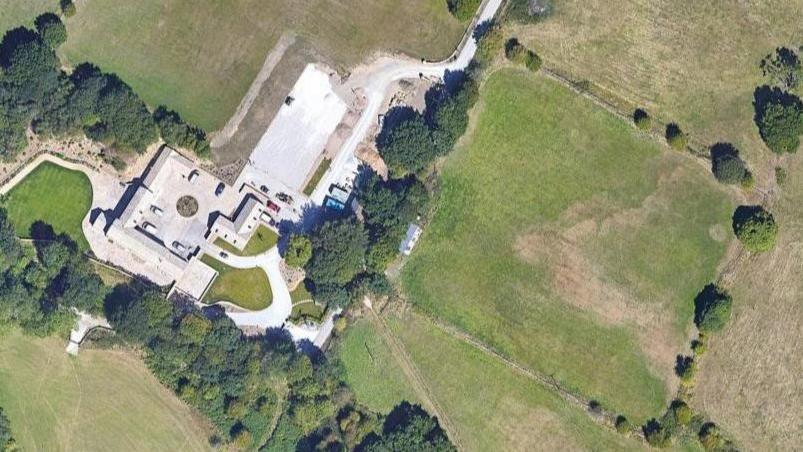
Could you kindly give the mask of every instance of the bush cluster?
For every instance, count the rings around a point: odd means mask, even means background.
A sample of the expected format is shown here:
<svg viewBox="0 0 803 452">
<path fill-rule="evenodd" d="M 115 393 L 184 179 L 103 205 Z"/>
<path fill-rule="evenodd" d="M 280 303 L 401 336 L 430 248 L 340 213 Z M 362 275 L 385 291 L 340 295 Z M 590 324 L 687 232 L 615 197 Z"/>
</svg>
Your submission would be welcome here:
<svg viewBox="0 0 803 452">
<path fill-rule="evenodd" d="M 538 71 L 542 64 L 542 60 L 536 53 L 522 45 L 516 38 L 510 38 L 505 45 L 505 55 L 512 62 L 523 65 L 530 70 L 534 72 Z"/>
<path fill-rule="evenodd" d="M 751 187 L 754 180 L 744 161 L 739 156 L 739 152 L 735 147 L 728 143 L 718 143 L 711 147 L 712 172 L 718 181 L 727 184 L 740 184 L 747 188 Z"/>
</svg>

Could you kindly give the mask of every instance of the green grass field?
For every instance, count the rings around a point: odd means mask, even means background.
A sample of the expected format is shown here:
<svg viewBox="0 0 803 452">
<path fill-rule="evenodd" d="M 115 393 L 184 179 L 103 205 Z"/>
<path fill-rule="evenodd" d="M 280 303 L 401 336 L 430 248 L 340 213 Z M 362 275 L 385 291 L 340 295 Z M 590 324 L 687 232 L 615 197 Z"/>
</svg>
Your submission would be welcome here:
<svg viewBox="0 0 803 452">
<path fill-rule="evenodd" d="M 222 127 L 233 113 L 262 65 L 266 56 L 283 32 L 291 31 L 310 43 L 325 60 L 339 69 L 351 68 L 378 50 L 402 51 L 417 56 L 440 59 L 451 53 L 463 30 L 463 26 L 449 14 L 444 0 L 417 0 L 402 2 L 383 0 L 368 2 L 358 0 L 303 2 L 289 0 L 210 2 L 187 0 L 164 2 L 160 0 L 118 1 L 87 0 L 79 3 L 77 15 L 67 21 L 69 38 L 62 50 L 72 64 L 90 60 L 105 70 L 117 73 L 151 105 L 165 104 L 186 118 L 210 131 Z"/>
<path fill-rule="evenodd" d="M 218 271 L 218 275 L 204 297 L 203 301 L 209 304 L 221 301 L 227 301 L 249 310 L 259 310 L 269 307 L 272 301 L 272 292 L 265 272 L 261 268 L 237 269 L 229 266 L 208 255 L 203 255 L 201 261 Z"/>
<path fill-rule="evenodd" d="M 1 13 L 0 14 L 0 36 L 4 35 L 6 31 L 22 25 L 32 27 L 35 18 L 39 15 L 45 12 L 55 12 L 59 10 L 59 4 L 58 0 L 3 0 L 0 4 Z"/>
<path fill-rule="evenodd" d="M 210 433 L 205 421 L 158 382 L 150 373 L 141 360 L 129 352 L 82 349 L 78 357 L 72 357 L 64 352 L 65 342 L 57 338 L 34 339 L 12 330 L 0 339 L 0 403 L 10 420 L 14 437 L 23 450 L 68 451 L 72 450 L 93 451 L 125 450 L 134 451 L 168 450 L 183 451 L 210 450 L 206 439 Z"/>
<path fill-rule="evenodd" d="M 416 404 L 417 398 L 387 346 L 367 319 L 358 319 L 348 327 L 338 346 L 338 355 L 345 371 L 345 379 L 354 392 L 358 402 L 373 410 L 384 413 L 388 412 L 401 401 L 406 400 Z"/>
<path fill-rule="evenodd" d="M 325 311 L 325 307 L 318 304 L 312 301 L 307 301 L 305 302 L 297 303 L 293 305 L 290 320 L 295 322 L 296 321 L 307 319 L 318 322 L 322 321 Z"/>
<path fill-rule="evenodd" d="M 603 94 L 618 100 L 627 108 L 644 107 L 666 122 L 675 121 L 695 137 L 708 144 L 722 140 L 734 143 L 754 168 L 764 167 L 768 155 L 753 122 L 753 93 L 756 86 L 765 82 L 759 67 L 760 60 L 779 46 L 798 47 L 803 43 L 799 17 L 803 4 L 801 0 L 770 0 L 756 3 L 653 0 L 596 1 L 566 0 L 555 4 L 554 13 L 549 19 L 533 26 L 519 27 L 512 31 L 544 57 L 546 66 L 556 68 L 578 80 L 589 80 L 600 86 Z M 768 174 L 760 170 L 755 173 L 759 181 Z"/>
<path fill-rule="evenodd" d="M 728 243 L 731 202 L 702 167 L 686 157 L 669 153 L 617 118 L 549 80 L 519 71 L 503 70 L 492 75 L 482 89 L 479 117 L 467 144 L 450 158 L 442 172 L 442 188 L 437 212 L 403 272 L 402 281 L 409 298 L 421 308 L 469 332 L 520 363 L 558 379 L 563 385 L 626 415 L 637 422 L 661 413 L 672 391 L 674 358 L 685 344 L 694 294 L 712 277 Z"/>
<path fill-rule="evenodd" d="M 461 441 L 468 451 L 505 450 L 635 450 L 641 448 L 639 443 L 599 426 L 579 408 L 572 407 L 544 387 L 518 374 L 474 348 L 443 333 L 419 315 L 410 315 L 404 318 L 391 321 L 391 327 L 403 342 L 437 401 L 444 409 L 457 430 Z"/>
<path fill-rule="evenodd" d="M 219 238 L 215 240 L 214 244 L 227 251 L 233 254 L 243 256 L 254 256 L 266 252 L 276 245 L 279 239 L 278 235 L 267 227 L 260 224 L 249 241 L 245 246 L 242 251 L 229 244 L 229 243 Z"/>
<path fill-rule="evenodd" d="M 32 224 L 37 221 L 42 221 L 52 226 L 56 233 L 66 233 L 84 249 L 89 248 L 81 228 L 82 221 L 91 207 L 92 199 L 92 188 L 88 178 L 81 172 L 63 168 L 50 162 L 44 162 L 37 167 L 25 178 L 9 192 L 3 204 L 6 208 L 18 235 L 22 237 L 30 237 Z"/>
</svg>

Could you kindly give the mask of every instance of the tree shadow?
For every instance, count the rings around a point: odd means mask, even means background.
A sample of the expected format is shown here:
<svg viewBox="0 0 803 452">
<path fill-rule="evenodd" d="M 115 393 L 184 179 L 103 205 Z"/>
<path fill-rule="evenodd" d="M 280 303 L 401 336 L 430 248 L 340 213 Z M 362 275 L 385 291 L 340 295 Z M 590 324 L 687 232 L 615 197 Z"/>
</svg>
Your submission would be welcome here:
<svg viewBox="0 0 803 452">
<path fill-rule="evenodd" d="M 714 284 L 708 284 L 703 289 L 694 299 L 694 318 L 695 324 L 699 324 L 702 319 L 702 316 L 706 308 L 718 298 L 719 294 L 718 287 Z"/>
<path fill-rule="evenodd" d="M 732 228 L 735 233 L 740 227 L 744 223 L 758 214 L 763 211 L 762 207 L 758 205 L 745 205 L 737 207 L 734 213 L 732 219 Z"/>
<path fill-rule="evenodd" d="M 400 125 L 415 118 L 419 114 L 416 110 L 409 106 L 394 106 L 385 113 L 382 120 L 382 128 L 375 141 L 378 147 L 382 147 L 387 144 L 391 133 Z"/>
<path fill-rule="evenodd" d="M 478 42 L 492 29 L 495 24 L 494 19 L 488 19 L 476 25 L 476 26 L 472 34 L 473 39 Z"/>
<path fill-rule="evenodd" d="M 786 107 L 791 106 L 795 106 L 799 109 L 803 109 L 803 102 L 796 96 L 777 87 L 772 87 L 768 85 L 763 85 L 756 88 L 754 92 L 754 121 L 756 125 L 760 125 L 763 120 L 764 111 L 771 105 L 780 105 Z"/>
</svg>

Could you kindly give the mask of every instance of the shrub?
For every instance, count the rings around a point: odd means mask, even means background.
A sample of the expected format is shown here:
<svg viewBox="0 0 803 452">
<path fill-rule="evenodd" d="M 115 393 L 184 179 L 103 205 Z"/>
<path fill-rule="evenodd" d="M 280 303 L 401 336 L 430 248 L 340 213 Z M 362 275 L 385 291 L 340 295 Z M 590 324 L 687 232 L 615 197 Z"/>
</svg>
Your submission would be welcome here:
<svg viewBox="0 0 803 452">
<path fill-rule="evenodd" d="M 674 400 L 670 406 L 670 409 L 675 420 L 678 425 L 687 426 L 691 423 L 693 413 L 690 407 L 684 402 L 680 400 Z"/>
<path fill-rule="evenodd" d="M 720 429 L 713 423 L 709 422 L 709 423 L 704 424 L 698 435 L 699 440 L 705 450 L 709 451 L 721 449 L 725 444 L 725 441 L 721 434 Z"/>
<path fill-rule="evenodd" d="M 452 14 L 460 21 L 466 21 L 471 19 L 477 12 L 481 2 L 481 0 L 447 0 L 447 5 L 450 12 Z"/>
<path fill-rule="evenodd" d="M 633 119 L 634 123 L 638 129 L 645 131 L 651 130 L 652 124 L 652 120 L 648 113 L 644 109 L 636 108 L 633 114 Z"/>
<path fill-rule="evenodd" d="M 525 67 L 534 72 L 538 71 L 542 64 L 541 58 L 534 52 L 526 48 L 515 38 L 510 38 L 505 45 L 505 54 L 508 59 L 513 62 L 524 65 Z"/>
<path fill-rule="evenodd" d="M 655 419 L 651 419 L 643 428 L 646 441 L 653 447 L 664 448 L 671 446 L 671 436 L 666 428 Z"/>
<path fill-rule="evenodd" d="M 618 433 L 623 434 L 628 434 L 631 430 L 632 426 L 628 419 L 623 415 L 618 415 L 615 421 L 615 428 Z"/>
<path fill-rule="evenodd" d="M 701 337 L 696 340 L 693 340 L 691 346 L 695 357 L 700 357 L 706 352 L 707 348 L 704 341 Z"/>
<path fill-rule="evenodd" d="M 693 380 L 695 374 L 696 368 L 696 364 L 693 358 L 688 356 L 682 356 L 678 355 L 676 362 L 675 371 L 680 378 L 682 383 L 686 384 L 690 384 Z"/>
<path fill-rule="evenodd" d="M 688 144 L 688 140 L 686 134 L 682 131 L 678 125 L 674 123 L 669 123 L 666 128 L 666 134 L 665 134 L 667 142 L 671 148 L 678 150 L 682 150 L 686 148 Z"/>
<path fill-rule="evenodd" d="M 525 57 L 524 64 L 529 70 L 533 72 L 537 72 L 541 68 L 542 64 L 542 60 L 535 52 L 528 49 L 525 53 Z"/>
<path fill-rule="evenodd" d="M 522 23 L 535 23 L 545 19 L 551 14 L 553 9 L 551 0 L 511 0 L 507 8 L 506 17 L 514 21 Z"/>
<path fill-rule="evenodd" d="M 732 226 L 736 236 L 747 250 L 754 252 L 764 252 L 772 249 L 775 245 L 779 228 L 772 214 L 764 209 L 760 206 L 739 206 L 734 213 Z"/>
<path fill-rule="evenodd" d="M 475 60 L 483 67 L 488 65 L 497 55 L 499 51 L 504 45 L 504 36 L 500 26 L 495 23 L 490 23 L 482 30 L 478 32 L 479 36 L 476 37 L 477 41 L 477 49 L 475 53 Z"/>
<path fill-rule="evenodd" d="M 69 18 L 76 14 L 76 8 L 72 0 L 60 0 L 60 8 L 64 16 Z"/>
<path fill-rule="evenodd" d="M 588 404 L 588 410 L 593 414 L 598 415 L 602 414 L 602 407 L 601 405 L 598 401 L 594 400 L 590 400 Z"/>
<path fill-rule="evenodd" d="M 66 41 L 67 37 L 67 33 L 66 28 L 58 16 L 52 13 L 44 13 L 36 18 L 35 23 L 36 28 L 43 41 L 50 47 L 54 49 Z"/>
<path fill-rule="evenodd" d="M 721 330 L 730 318 L 732 306 L 732 298 L 726 291 L 713 284 L 708 284 L 695 298 L 695 314 L 694 321 L 700 331 L 704 333 L 715 332 Z"/>
<path fill-rule="evenodd" d="M 775 170 L 775 176 L 776 182 L 779 186 L 784 185 L 785 182 L 787 177 L 787 173 L 785 169 L 781 167 L 776 167 Z"/>
</svg>

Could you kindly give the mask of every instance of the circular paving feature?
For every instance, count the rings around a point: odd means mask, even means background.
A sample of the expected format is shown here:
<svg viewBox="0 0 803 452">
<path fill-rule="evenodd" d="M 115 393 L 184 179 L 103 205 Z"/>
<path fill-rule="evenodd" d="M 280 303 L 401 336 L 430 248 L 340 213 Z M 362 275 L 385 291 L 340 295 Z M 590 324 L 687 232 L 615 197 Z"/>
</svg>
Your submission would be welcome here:
<svg viewBox="0 0 803 452">
<path fill-rule="evenodd" d="M 176 209 L 179 214 L 184 217 L 192 217 L 197 213 L 198 209 L 198 202 L 193 196 L 186 195 L 179 198 L 176 205 Z"/>
</svg>

